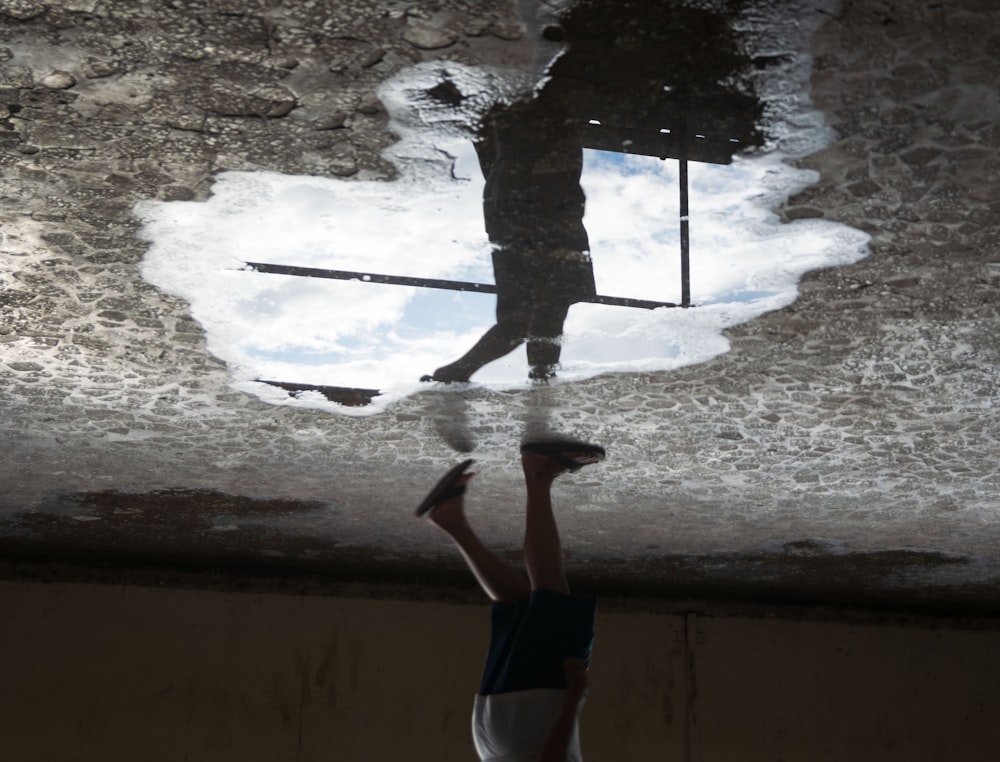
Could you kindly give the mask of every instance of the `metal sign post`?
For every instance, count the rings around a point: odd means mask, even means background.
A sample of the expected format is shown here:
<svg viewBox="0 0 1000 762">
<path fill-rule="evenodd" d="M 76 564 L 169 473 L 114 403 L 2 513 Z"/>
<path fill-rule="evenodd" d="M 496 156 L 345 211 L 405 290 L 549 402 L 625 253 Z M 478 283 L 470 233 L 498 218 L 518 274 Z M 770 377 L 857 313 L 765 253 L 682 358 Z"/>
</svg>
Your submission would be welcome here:
<svg viewBox="0 0 1000 762">
<path fill-rule="evenodd" d="M 690 300 L 689 221 L 688 186 L 688 162 L 686 158 L 679 158 L 678 162 L 679 166 L 679 181 L 680 203 L 679 215 L 680 225 L 681 284 L 681 307 L 691 307 Z"/>
</svg>

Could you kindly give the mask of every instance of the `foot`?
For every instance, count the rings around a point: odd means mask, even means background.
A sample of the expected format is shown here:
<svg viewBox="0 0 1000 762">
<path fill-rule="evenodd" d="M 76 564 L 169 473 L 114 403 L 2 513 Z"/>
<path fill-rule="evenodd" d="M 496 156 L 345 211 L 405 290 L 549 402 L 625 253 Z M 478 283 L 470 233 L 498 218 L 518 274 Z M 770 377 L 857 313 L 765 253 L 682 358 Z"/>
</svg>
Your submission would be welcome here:
<svg viewBox="0 0 1000 762">
<path fill-rule="evenodd" d="M 530 381 L 537 385 L 542 385 L 546 384 L 552 379 L 556 377 L 556 364 L 545 364 L 543 365 L 535 365 L 530 368 L 528 376 Z"/>
<path fill-rule="evenodd" d="M 558 476 L 571 470 L 569 466 L 547 454 L 524 452 L 521 457 L 526 482 L 551 482 Z M 577 468 L 596 463 L 600 461 L 600 457 L 596 453 L 573 451 L 569 450 L 560 454 L 563 458 L 576 464 Z"/>
<path fill-rule="evenodd" d="M 420 380 L 422 382 L 463 383 L 469 382 L 471 375 L 466 369 L 458 367 L 455 364 L 439 367 L 432 374 L 422 376 Z"/>
<path fill-rule="evenodd" d="M 427 521 L 452 535 L 456 529 L 467 524 L 464 509 L 464 493 L 448 497 L 435 504 L 424 516 Z M 454 483 L 455 488 L 463 487 L 476 475 L 471 472 L 463 473 Z"/>
<path fill-rule="evenodd" d="M 599 445 L 580 441 L 553 438 L 553 439 L 522 443 L 521 449 L 522 456 L 533 455 L 541 456 L 551 461 L 558 469 L 557 474 L 567 470 L 574 472 L 585 466 L 593 464 L 603 460 L 606 454 L 605 449 Z"/>
<path fill-rule="evenodd" d="M 474 463 L 474 459 L 467 459 L 448 470 L 433 487 L 416 509 L 415 513 L 417 517 L 422 517 L 442 503 L 452 498 L 461 496 L 465 492 L 466 473 L 469 467 Z"/>
</svg>

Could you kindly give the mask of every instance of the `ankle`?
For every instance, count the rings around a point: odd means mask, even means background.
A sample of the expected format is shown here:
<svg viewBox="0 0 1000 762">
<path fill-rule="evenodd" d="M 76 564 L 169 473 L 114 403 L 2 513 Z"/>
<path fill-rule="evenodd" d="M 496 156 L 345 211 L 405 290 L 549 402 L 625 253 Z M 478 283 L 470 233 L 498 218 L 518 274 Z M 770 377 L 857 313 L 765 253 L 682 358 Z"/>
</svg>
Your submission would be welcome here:
<svg viewBox="0 0 1000 762">
<path fill-rule="evenodd" d="M 468 526 L 464 506 L 460 503 L 450 505 L 446 503 L 434 509 L 427 517 L 432 524 L 449 533 L 457 529 Z"/>
<path fill-rule="evenodd" d="M 526 498 L 529 505 L 543 503 L 551 504 L 552 496 L 552 479 L 540 479 L 538 480 L 526 479 Z"/>
</svg>

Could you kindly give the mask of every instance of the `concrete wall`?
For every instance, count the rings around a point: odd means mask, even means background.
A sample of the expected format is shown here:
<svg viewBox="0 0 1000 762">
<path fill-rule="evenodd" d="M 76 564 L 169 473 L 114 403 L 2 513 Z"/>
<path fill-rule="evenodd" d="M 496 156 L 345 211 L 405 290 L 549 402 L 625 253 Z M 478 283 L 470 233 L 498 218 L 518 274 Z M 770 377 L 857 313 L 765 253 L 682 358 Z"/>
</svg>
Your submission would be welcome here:
<svg viewBox="0 0 1000 762">
<path fill-rule="evenodd" d="M 473 760 L 468 716 L 486 642 L 486 607 L 348 598 L 216 592 L 86 584 L 0 582 L 0 759 L 21 762 L 232 760 Z M 1000 631 L 986 627 L 958 629 L 936 620 L 901 626 L 791 619 L 604 612 L 600 616 L 589 700 L 584 712 L 583 747 L 589 760 L 742 760 L 994 760 L 1000 741 Z"/>
</svg>

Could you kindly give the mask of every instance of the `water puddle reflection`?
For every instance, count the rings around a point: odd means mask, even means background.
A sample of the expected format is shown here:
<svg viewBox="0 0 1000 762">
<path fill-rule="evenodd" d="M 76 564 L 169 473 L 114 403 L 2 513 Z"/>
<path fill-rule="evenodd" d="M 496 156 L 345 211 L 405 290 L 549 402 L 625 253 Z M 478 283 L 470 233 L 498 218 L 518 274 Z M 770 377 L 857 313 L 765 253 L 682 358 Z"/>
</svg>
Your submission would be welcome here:
<svg viewBox="0 0 1000 762">
<path fill-rule="evenodd" d="M 537 25 L 540 74 L 441 63 L 414 65 L 384 84 L 379 94 L 401 139 L 386 152 L 400 171 L 396 180 L 342 180 L 263 173 L 227 173 L 218 177 L 208 202 L 142 203 L 143 235 L 152 243 L 142 267 L 148 281 L 187 300 L 207 333 L 209 350 L 227 362 L 237 386 L 275 403 L 320 406 L 356 414 L 372 413 L 428 384 L 469 381 L 503 388 L 579 380 L 603 373 L 666 370 L 709 359 L 729 348 L 721 330 L 795 301 L 797 280 L 808 270 L 853 262 L 864 255 L 866 235 L 817 218 L 782 224 L 772 210 L 815 177 L 786 163 L 792 144 L 800 155 L 823 146 L 822 119 L 798 105 L 778 120 L 768 93 L 782 77 L 760 78 L 761 57 L 753 58 L 727 20 L 706 11 L 651 4 L 640 9 L 594 2 Z"/>
</svg>

